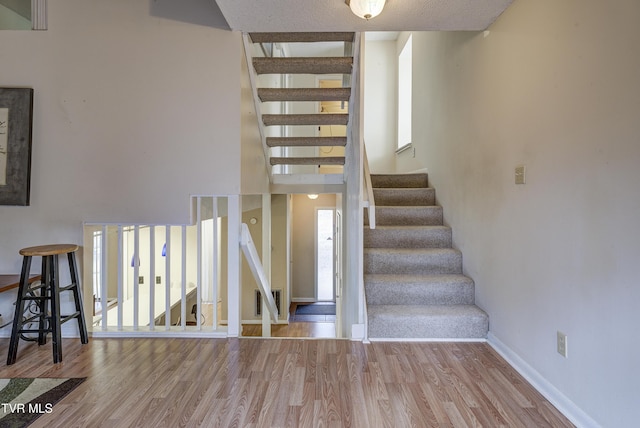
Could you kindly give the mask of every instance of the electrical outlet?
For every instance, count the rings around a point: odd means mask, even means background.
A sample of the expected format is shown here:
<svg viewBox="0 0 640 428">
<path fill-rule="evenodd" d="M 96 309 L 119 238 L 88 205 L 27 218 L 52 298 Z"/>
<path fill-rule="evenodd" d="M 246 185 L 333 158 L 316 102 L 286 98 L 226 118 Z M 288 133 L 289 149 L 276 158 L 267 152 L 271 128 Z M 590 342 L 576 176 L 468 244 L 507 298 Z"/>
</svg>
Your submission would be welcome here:
<svg viewBox="0 0 640 428">
<path fill-rule="evenodd" d="M 526 171 L 524 165 L 520 165 L 515 168 L 515 184 L 525 184 L 526 180 L 525 179 L 525 175 Z"/>
<path fill-rule="evenodd" d="M 566 358 L 568 357 L 568 349 L 567 336 L 563 333 L 559 331 L 557 333 L 557 352 L 561 355 Z"/>
<path fill-rule="evenodd" d="M 156 284 L 161 284 L 161 276 L 156 276 L 155 280 Z"/>
<path fill-rule="evenodd" d="M 144 284 L 144 276 L 139 276 L 138 280 L 138 284 Z"/>
</svg>

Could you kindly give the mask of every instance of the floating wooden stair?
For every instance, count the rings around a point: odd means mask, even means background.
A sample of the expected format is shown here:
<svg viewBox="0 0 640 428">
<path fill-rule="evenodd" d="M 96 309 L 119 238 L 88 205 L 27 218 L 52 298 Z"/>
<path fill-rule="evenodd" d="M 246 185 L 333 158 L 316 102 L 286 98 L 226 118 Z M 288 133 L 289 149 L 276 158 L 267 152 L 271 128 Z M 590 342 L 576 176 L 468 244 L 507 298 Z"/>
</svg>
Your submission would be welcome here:
<svg viewBox="0 0 640 428">
<path fill-rule="evenodd" d="M 267 147 L 312 147 L 316 146 L 320 147 L 335 146 L 345 146 L 347 141 L 346 137 L 267 137 L 266 141 Z"/>
<path fill-rule="evenodd" d="M 344 157 L 271 157 L 270 159 L 271 165 L 344 165 L 345 160 Z"/>
<path fill-rule="evenodd" d="M 272 168 L 272 183 L 281 184 L 288 181 L 292 184 L 320 184 L 345 182 L 341 167 L 345 165 L 344 150 L 348 142 L 342 130 L 334 126 L 348 126 L 350 116 L 343 111 L 351 96 L 351 87 L 306 87 L 311 83 L 319 80 L 295 75 L 316 75 L 326 79 L 339 79 L 343 82 L 350 82 L 354 62 L 352 54 L 355 32 L 328 32 L 310 33 L 296 32 L 291 33 L 248 33 L 247 42 L 263 44 L 262 49 L 254 49 L 258 56 L 249 59 L 255 76 L 280 74 L 294 76 L 286 80 L 270 77 L 256 78 L 256 103 L 264 129 L 262 133 L 265 150 L 269 158 L 268 165 L 283 167 Z M 309 49 L 282 49 L 270 44 L 309 44 Z M 341 103 L 336 111 L 332 104 L 330 110 L 335 112 L 313 113 L 320 111 L 319 102 L 332 103 Z M 309 56 L 281 57 L 281 52 L 306 52 Z M 323 51 L 319 53 L 310 45 L 321 41 Z M 275 53 L 275 57 L 261 57 L 258 53 Z M 287 103 L 287 107 L 282 109 L 277 106 L 277 102 Z M 333 128 L 322 128 L 322 136 L 319 132 L 322 125 Z M 278 114 L 283 111 L 291 112 L 287 114 Z"/>
<path fill-rule="evenodd" d="M 289 125 L 293 126 L 298 125 L 347 125 L 348 121 L 348 114 L 282 114 L 280 115 L 267 114 L 262 115 L 264 126 L 281 125 Z"/>
<path fill-rule="evenodd" d="M 253 43 L 302 43 L 325 42 L 353 42 L 354 38 L 354 32 L 294 32 L 272 33 L 255 33 L 248 33 Z"/>
<path fill-rule="evenodd" d="M 350 74 L 352 70 L 352 58 L 348 57 L 302 57 L 300 58 L 254 58 L 253 61 L 254 68 L 257 74 Z"/>
<path fill-rule="evenodd" d="M 261 88 L 257 90 L 258 96 L 262 102 L 277 101 L 349 101 L 351 91 L 350 88 Z"/>
</svg>

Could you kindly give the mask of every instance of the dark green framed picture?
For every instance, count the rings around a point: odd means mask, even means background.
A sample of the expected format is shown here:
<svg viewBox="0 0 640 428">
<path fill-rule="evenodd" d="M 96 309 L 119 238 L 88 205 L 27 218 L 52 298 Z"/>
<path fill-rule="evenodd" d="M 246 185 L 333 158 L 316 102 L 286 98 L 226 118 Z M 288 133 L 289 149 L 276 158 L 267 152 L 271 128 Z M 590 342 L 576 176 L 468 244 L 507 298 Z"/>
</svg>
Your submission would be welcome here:
<svg viewBox="0 0 640 428">
<path fill-rule="evenodd" d="M 33 88 L 0 88 L 0 205 L 10 205 L 29 206 L 30 193 L 31 159 L 32 133 L 33 99 Z"/>
</svg>

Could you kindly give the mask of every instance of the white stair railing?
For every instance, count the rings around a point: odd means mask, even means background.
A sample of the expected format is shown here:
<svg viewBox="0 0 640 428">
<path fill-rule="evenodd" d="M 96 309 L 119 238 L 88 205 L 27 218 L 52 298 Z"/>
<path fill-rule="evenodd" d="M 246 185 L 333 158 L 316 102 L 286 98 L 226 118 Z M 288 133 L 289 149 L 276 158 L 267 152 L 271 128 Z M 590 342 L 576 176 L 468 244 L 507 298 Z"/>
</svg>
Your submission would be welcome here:
<svg viewBox="0 0 640 428">
<path fill-rule="evenodd" d="M 278 322 L 278 310 L 275 301 L 271 292 L 271 287 L 268 279 L 261 262 L 256 248 L 248 227 L 246 223 L 242 223 L 240 245 L 258 286 L 264 302 L 273 322 Z"/>
<path fill-rule="evenodd" d="M 218 323 L 219 286 L 221 255 L 219 220 L 222 216 L 218 212 L 219 199 L 227 199 L 214 197 L 195 197 L 195 225 L 85 224 L 86 238 L 85 246 L 93 246 L 93 252 L 86 252 L 85 266 L 92 266 L 93 271 L 84 276 L 92 279 L 94 293 L 88 293 L 90 286 L 85 284 L 85 294 L 100 296 L 99 300 L 93 301 L 93 336 L 108 335 L 141 334 L 213 336 L 227 336 L 226 328 Z M 226 211 L 226 201 L 220 201 Z M 202 307 L 207 302 L 207 311 Z M 202 207 L 206 199 L 207 208 Z"/>
<path fill-rule="evenodd" d="M 366 149 L 366 145 L 363 144 L 363 174 L 364 182 L 363 203 L 363 208 L 367 208 L 368 214 L 369 225 L 370 229 L 375 229 L 375 202 L 372 183 L 367 154 Z"/>
</svg>

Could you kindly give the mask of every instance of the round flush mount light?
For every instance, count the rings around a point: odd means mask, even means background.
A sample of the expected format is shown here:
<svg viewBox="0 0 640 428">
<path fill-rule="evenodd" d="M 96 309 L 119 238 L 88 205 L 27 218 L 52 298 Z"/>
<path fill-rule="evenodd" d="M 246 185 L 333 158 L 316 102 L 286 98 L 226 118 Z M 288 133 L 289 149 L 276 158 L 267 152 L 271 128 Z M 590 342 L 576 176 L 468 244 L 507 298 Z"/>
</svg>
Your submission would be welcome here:
<svg viewBox="0 0 640 428">
<path fill-rule="evenodd" d="M 318 198 L 320 196 L 317 194 L 308 194 L 307 196 L 309 199 L 314 200 Z"/>
<path fill-rule="evenodd" d="M 349 6 L 352 12 L 357 16 L 363 19 L 369 20 L 379 15 L 382 11 L 385 5 L 386 0 L 346 0 L 346 2 Z"/>
</svg>

